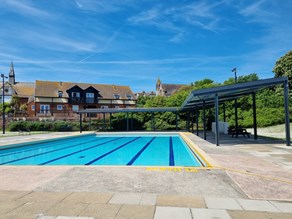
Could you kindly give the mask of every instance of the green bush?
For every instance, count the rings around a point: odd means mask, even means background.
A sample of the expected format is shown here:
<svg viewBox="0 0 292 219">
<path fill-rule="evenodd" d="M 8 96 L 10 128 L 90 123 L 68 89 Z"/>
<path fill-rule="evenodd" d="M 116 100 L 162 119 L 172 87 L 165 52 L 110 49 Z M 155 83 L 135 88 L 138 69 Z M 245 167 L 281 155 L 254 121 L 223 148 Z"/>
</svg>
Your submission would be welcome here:
<svg viewBox="0 0 292 219">
<path fill-rule="evenodd" d="M 79 123 L 77 122 L 56 121 L 55 121 L 13 121 L 9 123 L 8 128 L 11 131 L 25 130 L 36 131 L 75 131 L 79 130 Z M 86 125 L 84 129 L 85 131 L 86 129 Z"/>
</svg>

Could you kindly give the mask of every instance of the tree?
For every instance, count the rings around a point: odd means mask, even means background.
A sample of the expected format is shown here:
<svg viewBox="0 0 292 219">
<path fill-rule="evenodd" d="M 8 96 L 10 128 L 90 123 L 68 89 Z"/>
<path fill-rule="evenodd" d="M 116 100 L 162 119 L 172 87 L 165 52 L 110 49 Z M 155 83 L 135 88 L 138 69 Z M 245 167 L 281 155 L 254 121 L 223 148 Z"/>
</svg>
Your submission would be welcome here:
<svg viewBox="0 0 292 219">
<path fill-rule="evenodd" d="M 288 52 L 283 56 L 277 60 L 273 70 L 274 74 L 275 72 L 275 77 L 278 77 L 287 76 L 289 80 L 289 86 L 291 89 L 292 81 L 292 50 L 291 50 Z"/>
<path fill-rule="evenodd" d="M 12 111 L 14 118 L 19 111 L 20 109 L 20 104 L 19 97 L 15 95 L 11 97 L 13 98 L 12 99 L 10 103 L 10 107 Z"/>
</svg>

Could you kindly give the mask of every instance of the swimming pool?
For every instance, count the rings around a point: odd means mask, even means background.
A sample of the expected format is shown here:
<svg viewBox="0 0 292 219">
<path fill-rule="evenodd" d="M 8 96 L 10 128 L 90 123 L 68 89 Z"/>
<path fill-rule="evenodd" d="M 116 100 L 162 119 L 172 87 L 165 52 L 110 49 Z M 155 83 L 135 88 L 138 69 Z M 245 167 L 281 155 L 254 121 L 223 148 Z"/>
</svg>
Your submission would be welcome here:
<svg viewBox="0 0 292 219">
<path fill-rule="evenodd" d="M 0 165 L 111 165 L 134 166 L 193 166 L 191 167 L 205 166 L 201 158 L 193 152 L 178 134 L 166 135 L 97 135 L 93 134 L 75 137 L 56 139 L 34 143 L 20 144 L 0 149 Z"/>
</svg>

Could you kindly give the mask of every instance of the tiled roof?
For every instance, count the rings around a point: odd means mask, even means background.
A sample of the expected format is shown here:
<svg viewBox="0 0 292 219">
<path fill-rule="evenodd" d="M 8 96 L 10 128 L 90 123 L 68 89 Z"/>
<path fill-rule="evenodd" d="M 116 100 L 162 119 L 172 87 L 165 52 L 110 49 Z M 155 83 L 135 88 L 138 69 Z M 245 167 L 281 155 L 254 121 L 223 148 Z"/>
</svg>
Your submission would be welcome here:
<svg viewBox="0 0 292 219">
<path fill-rule="evenodd" d="M 16 93 L 19 97 L 27 97 L 34 96 L 35 88 L 35 83 L 31 82 L 17 82 L 13 85 L 12 86 Z"/>
<path fill-rule="evenodd" d="M 183 84 L 162 84 L 163 90 L 168 92 L 165 94 L 167 95 L 171 95 L 179 89 L 184 86 L 187 86 Z"/>
<path fill-rule="evenodd" d="M 58 92 L 61 91 L 63 92 L 63 97 L 68 98 L 68 94 L 66 91 L 73 87 L 77 85 L 78 86 L 82 89 L 84 90 L 88 88 L 88 87 L 92 87 L 99 91 L 99 93 L 102 97 L 100 98 L 107 99 L 115 99 L 114 94 L 118 94 L 120 95 L 120 99 L 128 99 L 127 95 L 131 95 L 133 99 L 134 98 L 135 98 L 132 91 L 129 86 L 112 85 L 102 84 L 95 84 L 81 83 L 67 82 L 45 81 L 36 80 L 36 84 L 35 95 L 37 97 L 58 97 Z"/>
</svg>

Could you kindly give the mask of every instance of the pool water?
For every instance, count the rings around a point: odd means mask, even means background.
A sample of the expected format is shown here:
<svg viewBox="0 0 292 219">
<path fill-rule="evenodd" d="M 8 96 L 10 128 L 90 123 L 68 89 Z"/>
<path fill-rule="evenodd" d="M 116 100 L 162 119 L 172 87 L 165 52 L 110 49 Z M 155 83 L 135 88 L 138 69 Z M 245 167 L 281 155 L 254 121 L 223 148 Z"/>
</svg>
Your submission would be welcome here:
<svg viewBox="0 0 292 219">
<path fill-rule="evenodd" d="M 199 160 L 198 156 L 193 153 L 179 135 L 157 135 L 137 136 L 133 135 L 115 136 L 85 135 L 87 136 L 73 137 L 62 139 L 56 139 L 52 141 L 46 141 L 24 145 L 19 145 L 12 147 L 0 149 L 0 165 L 105 165 L 150 166 L 202 166 L 202 162 Z"/>
</svg>

